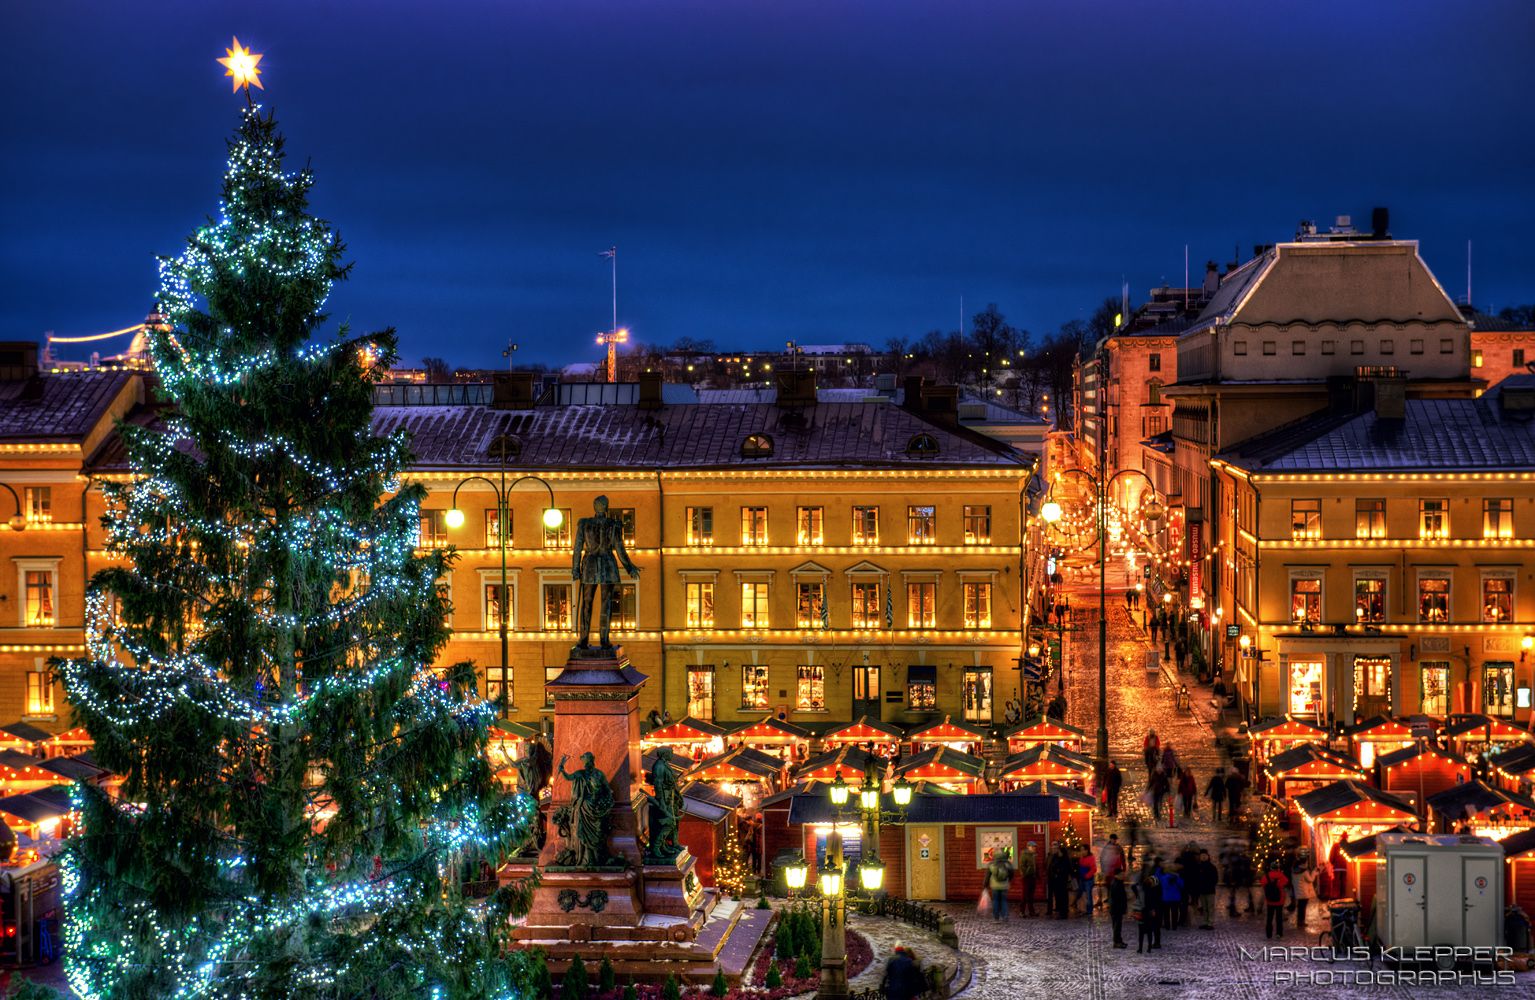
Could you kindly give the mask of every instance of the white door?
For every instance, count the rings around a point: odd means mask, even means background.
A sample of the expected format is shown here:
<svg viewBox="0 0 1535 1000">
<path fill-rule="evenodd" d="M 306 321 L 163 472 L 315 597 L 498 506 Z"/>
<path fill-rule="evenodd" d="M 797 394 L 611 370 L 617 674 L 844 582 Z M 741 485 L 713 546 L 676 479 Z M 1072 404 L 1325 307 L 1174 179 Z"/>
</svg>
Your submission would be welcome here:
<svg viewBox="0 0 1535 1000">
<path fill-rule="evenodd" d="M 1393 854 L 1389 867 L 1391 882 L 1388 888 L 1390 912 L 1390 939 L 1387 943 L 1392 946 L 1408 948 L 1431 943 L 1427 941 L 1426 882 L 1427 871 L 1426 856 Z"/>
<path fill-rule="evenodd" d="M 1501 862 L 1494 857 L 1468 857 L 1463 859 L 1462 875 L 1464 890 L 1464 940 L 1455 943 L 1473 947 L 1493 947 L 1502 944 L 1501 928 L 1502 893 L 1499 881 Z"/>
</svg>

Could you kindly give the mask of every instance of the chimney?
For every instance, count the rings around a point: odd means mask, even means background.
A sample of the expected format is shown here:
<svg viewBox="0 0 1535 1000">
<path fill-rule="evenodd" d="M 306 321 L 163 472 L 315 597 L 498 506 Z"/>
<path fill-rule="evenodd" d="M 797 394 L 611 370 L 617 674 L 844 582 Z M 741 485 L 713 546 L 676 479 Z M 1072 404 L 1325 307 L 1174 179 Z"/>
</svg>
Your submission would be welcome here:
<svg viewBox="0 0 1535 1000">
<path fill-rule="evenodd" d="M 921 395 L 921 412 L 930 419 L 940 423 L 954 424 L 957 420 L 959 388 L 953 385 L 936 385 L 925 388 Z"/>
<path fill-rule="evenodd" d="M 1213 296 L 1219 287 L 1220 280 L 1218 264 L 1211 259 L 1207 263 L 1203 286 L 1203 294 L 1207 297 Z"/>
<path fill-rule="evenodd" d="M 1389 209 L 1383 206 L 1372 209 L 1372 239 L 1385 240 L 1390 238 L 1389 229 Z"/>
<path fill-rule="evenodd" d="M 652 410 L 659 409 L 663 406 L 662 385 L 662 374 L 657 371 L 644 371 L 639 374 L 639 385 L 638 408 L 644 410 Z"/>
<path fill-rule="evenodd" d="M 0 341 L 0 381 L 22 381 L 38 376 L 38 344 L 32 341 Z"/>
<path fill-rule="evenodd" d="M 1379 421 L 1391 420 L 1400 421 L 1405 418 L 1406 380 L 1402 375 L 1377 375 L 1360 382 L 1361 391 L 1360 402 L 1373 410 Z"/>
<path fill-rule="evenodd" d="M 817 403 L 815 371 L 810 369 L 802 370 L 779 370 L 774 372 L 777 389 L 776 402 L 779 408 L 796 409 L 813 406 Z"/>
<path fill-rule="evenodd" d="M 907 408 L 915 411 L 921 409 L 921 401 L 925 379 L 920 375 L 906 375 L 903 381 L 903 405 Z"/>
<path fill-rule="evenodd" d="M 496 373 L 493 380 L 491 408 L 499 410 L 524 410 L 534 408 L 536 401 L 534 372 L 513 371 L 504 373 Z"/>
</svg>

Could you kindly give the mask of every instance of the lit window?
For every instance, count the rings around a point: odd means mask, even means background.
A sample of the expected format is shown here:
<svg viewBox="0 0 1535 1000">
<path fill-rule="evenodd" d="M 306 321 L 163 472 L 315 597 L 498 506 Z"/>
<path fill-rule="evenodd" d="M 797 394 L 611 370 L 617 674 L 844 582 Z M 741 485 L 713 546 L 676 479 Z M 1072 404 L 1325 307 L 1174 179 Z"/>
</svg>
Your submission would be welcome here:
<svg viewBox="0 0 1535 1000">
<path fill-rule="evenodd" d="M 1297 499 L 1291 501 L 1292 515 L 1292 538 L 1321 538 L 1321 499 Z"/>
<path fill-rule="evenodd" d="M 750 711 L 767 711 L 769 707 L 768 669 L 765 664 L 743 664 L 741 668 L 742 684 L 742 709 Z"/>
<path fill-rule="evenodd" d="M 1356 608 L 1356 619 L 1363 623 L 1379 623 L 1385 621 L 1385 602 L 1386 582 L 1383 578 L 1369 577 L 1362 577 L 1355 580 Z"/>
<path fill-rule="evenodd" d="M 513 628 L 512 609 L 510 601 L 504 602 L 500 582 L 486 582 L 485 587 L 484 601 L 485 615 L 484 629 L 489 630 L 497 630 L 501 627 L 502 619 L 502 609 L 505 608 L 508 615 L 506 622 L 508 628 Z"/>
<path fill-rule="evenodd" d="M 1484 576 L 1482 581 L 1483 595 L 1482 620 L 1486 622 L 1504 622 L 1512 620 L 1514 604 L 1513 597 L 1514 579 L 1511 573 L 1507 575 L 1492 575 Z"/>
<path fill-rule="evenodd" d="M 715 669 L 713 665 L 689 665 L 687 669 L 688 716 L 705 721 L 712 721 L 714 717 L 714 691 Z"/>
<path fill-rule="evenodd" d="M 1420 538 L 1431 539 L 1440 539 L 1448 537 L 1448 501 L 1444 499 L 1419 499 L 1420 513 Z"/>
<path fill-rule="evenodd" d="M 27 522 L 36 524 L 51 523 L 53 519 L 51 504 L 51 487 L 45 486 L 25 487 L 24 496 L 25 518 Z"/>
<path fill-rule="evenodd" d="M 760 629 L 768 627 L 768 582 L 744 581 L 741 584 L 741 628 L 746 629 Z"/>
<path fill-rule="evenodd" d="M 908 507 L 908 544 L 919 545 L 931 545 L 936 543 L 936 522 L 935 507 L 912 505 Z"/>
<path fill-rule="evenodd" d="M 992 623 L 991 604 L 991 584 L 987 582 L 965 582 L 963 586 L 964 616 L 964 627 L 969 628 L 990 628 Z"/>
<path fill-rule="evenodd" d="M 823 516 L 824 508 L 819 506 L 809 507 L 802 507 L 797 508 L 797 542 L 801 545 L 823 545 Z"/>
<path fill-rule="evenodd" d="M 635 544 L 636 528 L 636 514 L 634 508 L 612 508 L 609 513 L 610 517 L 620 520 L 623 540 L 626 545 L 631 546 Z"/>
<path fill-rule="evenodd" d="M 1514 712 L 1514 666 L 1512 662 L 1488 662 L 1483 665 L 1483 714 L 1496 717 L 1511 718 Z"/>
<path fill-rule="evenodd" d="M 571 508 L 560 509 L 561 519 L 559 527 L 553 529 L 544 524 L 544 548 L 549 549 L 570 548 L 572 544 L 572 535 L 573 521 Z"/>
<path fill-rule="evenodd" d="M 991 507 L 987 505 L 964 505 L 963 511 L 964 543 L 968 545 L 982 545 L 991 543 Z"/>
<path fill-rule="evenodd" d="M 500 530 L 499 517 L 499 510 L 495 508 L 486 508 L 484 511 L 485 515 L 486 537 L 485 547 L 494 549 L 500 547 L 503 543 Z M 512 518 L 509 511 L 505 532 L 505 543 L 510 544 L 512 536 Z"/>
<path fill-rule="evenodd" d="M 687 529 L 687 544 L 701 546 L 712 545 L 713 539 L 713 528 L 712 507 L 686 507 Z"/>
<path fill-rule="evenodd" d="M 54 572 L 47 570 L 27 570 L 25 574 L 25 625 L 37 627 L 53 627 L 56 623 L 55 613 Z"/>
<path fill-rule="evenodd" d="M 936 624 L 936 582 L 912 582 L 907 584 L 908 604 L 908 626 L 912 628 L 934 628 Z"/>
<path fill-rule="evenodd" d="M 1420 712 L 1424 714 L 1443 716 L 1448 715 L 1449 701 L 1449 661 L 1422 661 L 1420 665 Z"/>
<path fill-rule="evenodd" d="M 1483 500 L 1484 517 L 1483 538 L 1494 538 L 1505 539 L 1513 537 L 1513 499 L 1500 498 Z"/>
<path fill-rule="evenodd" d="M 877 545 L 879 541 L 879 506 L 853 506 L 852 511 L 852 544 L 857 545 Z"/>
<path fill-rule="evenodd" d="M 1421 575 L 1418 582 L 1419 598 L 1419 620 L 1425 622 L 1447 622 L 1449 618 L 1450 594 L 1450 578 L 1446 575 Z"/>
<path fill-rule="evenodd" d="M 420 510 L 419 522 L 418 546 L 422 548 L 440 548 L 449 545 L 445 517 L 446 511 L 442 509 Z"/>
<path fill-rule="evenodd" d="M 918 711 L 932 711 L 937 709 L 937 691 L 935 682 L 925 680 L 909 681 L 907 688 L 907 702 L 909 710 Z"/>
<path fill-rule="evenodd" d="M 553 697 L 553 692 L 549 685 L 552 681 L 557 679 L 563 671 L 564 666 L 547 666 L 544 668 L 545 682 L 545 691 L 544 708 L 553 707 L 554 702 Z"/>
<path fill-rule="evenodd" d="M 882 621 L 880 611 L 880 584 L 859 582 L 851 584 L 851 594 L 852 604 L 850 612 L 851 627 L 855 629 L 872 629 L 881 627 Z"/>
<path fill-rule="evenodd" d="M 992 671 L 989 667 L 965 668 L 962 678 L 961 698 L 964 720 L 972 722 L 990 723 L 992 717 Z"/>
<path fill-rule="evenodd" d="M 797 609 L 796 619 L 798 628 L 821 628 L 823 623 L 823 615 L 825 611 L 824 596 L 825 587 L 823 582 L 801 582 L 796 585 Z"/>
<path fill-rule="evenodd" d="M 686 587 L 686 625 L 691 628 L 712 628 L 714 624 L 714 582 L 687 582 Z"/>
<path fill-rule="evenodd" d="M 571 592 L 573 586 L 569 583 L 547 583 L 543 585 L 544 629 L 551 631 L 569 631 L 573 629 Z"/>
<path fill-rule="evenodd" d="M 1321 592 L 1322 580 L 1314 577 L 1298 577 L 1291 580 L 1291 619 L 1298 624 L 1315 625 L 1321 621 Z"/>
<path fill-rule="evenodd" d="M 1356 503 L 1356 538 L 1386 538 L 1385 503 L 1384 499 L 1358 499 Z"/>
<path fill-rule="evenodd" d="M 1479 349 L 1472 352 L 1472 368 L 1481 368 L 1484 364 L 1483 351 Z"/>
<path fill-rule="evenodd" d="M 500 706 L 503 712 L 513 705 L 513 671 L 510 665 L 503 668 L 498 664 L 485 667 L 486 682 L 485 699 Z"/>
<path fill-rule="evenodd" d="M 1372 707 L 1365 704 L 1367 700 L 1378 702 L 1382 700 L 1389 702 L 1391 691 L 1391 659 L 1387 656 L 1354 656 L 1354 710 L 1359 711 Z"/>
<path fill-rule="evenodd" d="M 819 665 L 800 664 L 797 669 L 796 711 L 817 712 L 826 711 L 824 666 Z"/>
<path fill-rule="evenodd" d="M 767 529 L 767 508 L 759 506 L 747 507 L 742 506 L 741 511 L 741 545 L 746 546 L 765 546 L 768 540 Z"/>
<path fill-rule="evenodd" d="M 770 457 L 773 453 L 773 441 L 768 435 L 755 434 L 747 437 L 741 447 L 741 453 L 743 458 L 763 458 Z"/>
<path fill-rule="evenodd" d="M 45 671 L 29 671 L 26 675 L 26 714 L 30 716 L 50 716 L 55 714 L 54 689 L 51 674 Z"/>
</svg>

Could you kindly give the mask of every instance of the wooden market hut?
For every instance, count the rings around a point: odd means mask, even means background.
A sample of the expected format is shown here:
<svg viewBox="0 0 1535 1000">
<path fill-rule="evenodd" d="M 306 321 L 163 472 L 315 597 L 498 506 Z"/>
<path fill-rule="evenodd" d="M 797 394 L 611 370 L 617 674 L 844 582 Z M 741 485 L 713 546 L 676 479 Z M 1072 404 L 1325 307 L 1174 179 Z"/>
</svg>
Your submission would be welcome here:
<svg viewBox="0 0 1535 1000">
<path fill-rule="evenodd" d="M 94 742 L 85 727 L 75 727 L 49 737 L 41 742 L 40 749 L 44 756 L 48 757 L 73 755 L 93 748 Z"/>
<path fill-rule="evenodd" d="M 1009 753 L 1017 753 L 1041 743 L 1058 745 L 1080 753 L 1086 741 L 1085 731 L 1056 718 L 1041 714 L 1025 718 L 1006 731 L 1005 737 Z"/>
<path fill-rule="evenodd" d="M 7 826 L 36 840 L 67 837 L 70 816 L 73 810 L 69 790 L 60 786 L 0 797 L 0 811 Z"/>
<path fill-rule="evenodd" d="M 750 747 L 739 747 L 700 762 L 687 771 L 684 776 L 687 781 L 718 784 L 726 791 L 740 797 L 748 807 L 753 806 L 764 797 L 782 789 L 786 764 L 778 758 Z"/>
<path fill-rule="evenodd" d="M 1535 737 L 1527 730 L 1515 725 L 1511 721 L 1481 714 L 1453 715 L 1440 732 L 1441 739 L 1464 757 L 1494 747 L 1508 748 L 1535 741 Z"/>
<path fill-rule="evenodd" d="M 872 765 L 882 781 L 890 761 L 855 745 L 843 745 L 817 755 L 792 770 L 791 775 L 793 781 L 797 783 L 813 781 L 831 783 L 840 775 L 844 782 L 855 787 L 861 786 Z"/>
<path fill-rule="evenodd" d="M 1006 791 L 1034 781 L 1046 781 L 1082 787 L 1092 774 L 1093 766 L 1091 759 L 1082 754 L 1053 743 L 1037 743 L 1027 749 L 1012 755 L 1002 764 L 998 776 L 999 786 Z"/>
<path fill-rule="evenodd" d="M 0 796 L 36 791 L 52 785 L 63 784 L 74 780 L 74 775 L 63 775 L 57 767 L 47 768 L 45 759 L 13 750 L 0 750 Z M 97 768 L 89 776 L 93 778 L 101 773 L 101 769 Z M 62 766 L 70 770 L 70 764 Z"/>
<path fill-rule="evenodd" d="M 935 785 L 954 791 L 973 793 L 985 791 L 985 760 L 950 747 L 940 745 L 902 759 L 894 768 L 895 776 L 917 785 Z"/>
<path fill-rule="evenodd" d="M 987 735 L 986 730 L 964 723 L 954 723 L 948 715 L 940 721 L 932 722 L 912 730 L 907 736 L 914 754 L 936 747 L 946 747 L 977 756 L 984 754 Z"/>
<path fill-rule="evenodd" d="M 1261 769 L 1267 787 L 1263 790 L 1280 799 L 1291 799 L 1337 780 L 1367 780 L 1367 771 L 1345 753 L 1331 750 L 1322 744 L 1308 742 L 1295 745 L 1270 757 Z"/>
<path fill-rule="evenodd" d="M 725 729 L 711 722 L 690 716 L 654 729 L 641 736 L 641 749 L 649 749 L 665 745 L 672 747 L 676 756 L 697 761 L 723 752 Z"/>
<path fill-rule="evenodd" d="M 905 734 L 903 730 L 893 724 L 868 716 L 862 716 L 858 720 L 830 729 L 821 738 L 823 746 L 829 749 L 852 746 L 861 747 L 872 746 L 882 757 L 896 757 Z"/>
<path fill-rule="evenodd" d="M 1023 784 L 1004 794 L 1029 795 L 1047 795 L 1055 797 L 1059 803 L 1061 827 L 1071 826 L 1084 843 L 1090 844 L 1094 843 L 1093 819 L 1098 806 L 1097 800 L 1089 793 L 1071 786 L 1047 781 L 1035 781 Z"/>
<path fill-rule="evenodd" d="M 1398 825 L 1414 823 L 1417 817 L 1411 804 L 1395 795 L 1382 791 L 1356 780 L 1340 780 L 1295 798 L 1294 803 L 1312 841 L 1313 857 L 1329 857 L 1334 846 L 1364 837 Z"/>
<path fill-rule="evenodd" d="M 880 857 L 886 866 L 884 889 L 891 896 L 908 899 L 961 901 L 973 904 L 980 894 L 987 866 L 996 851 L 1005 847 L 1015 858 L 1032 842 L 1040 859 L 1046 858 L 1060 830 L 1059 800 L 1049 795 L 961 795 L 921 792 L 901 811 L 887 796 L 883 810 L 900 818 L 883 822 L 880 832 Z M 835 824 L 857 843 L 857 829 L 848 830 L 848 810 L 837 810 L 822 791 L 800 790 L 783 798 L 782 820 L 791 832 L 787 841 L 815 866 L 824 854 L 825 837 Z M 1009 895 L 1015 904 L 1022 900 L 1022 879 L 1014 879 Z M 1040 877 L 1038 891 L 1043 892 L 1044 878 Z M 859 844 L 852 853 L 862 853 Z"/>
<path fill-rule="evenodd" d="M 1382 715 L 1378 715 L 1344 728 L 1355 758 L 1366 768 L 1371 768 L 1378 757 L 1415 744 L 1416 737 L 1410 725 L 1403 721 Z"/>
<path fill-rule="evenodd" d="M 1471 780 L 1427 796 L 1429 829 L 1440 834 L 1456 833 L 1466 824 L 1471 834 L 1501 840 L 1514 833 L 1535 826 L 1535 799 L 1517 792 L 1492 786 L 1478 780 Z"/>
<path fill-rule="evenodd" d="M 1471 768 L 1464 758 L 1452 752 L 1427 743 L 1417 743 L 1383 755 L 1376 760 L 1380 787 L 1410 801 L 1421 812 L 1426 809 L 1426 797 L 1470 780 Z"/>
<path fill-rule="evenodd" d="M 488 726 L 487 753 L 492 766 L 498 776 L 505 776 L 515 771 L 516 763 L 522 757 L 531 741 L 544 735 L 541 728 L 503 718 Z"/>
<path fill-rule="evenodd" d="M 11 750 L 33 755 L 39 745 L 47 741 L 53 735 L 48 732 L 23 721 L 17 721 L 0 726 L 0 750 Z"/>
<path fill-rule="evenodd" d="M 1332 898 L 1350 897 L 1360 904 L 1360 919 L 1367 922 L 1373 918 L 1377 881 L 1381 859 L 1377 847 L 1377 834 L 1372 834 L 1342 843 L 1340 851 L 1341 859 L 1344 863 L 1344 883 L 1340 886 L 1335 880 L 1329 881 L 1329 891 Z M 1396 832 L 1406 832 L 1406 826 L 1391 827 Z"/>
<path fill-rule="evenodd" d="M 1507 901 L 1519 905 L 1526 914 L 1535 914 L 1535 829 L 1526 829 L 1503 838 L 1499 843 L 1504 851 L 1506 869 Z"/>
<path fill-rule="evenodd" d="M 1310 721 L 1287 715 L 1265 718 L 1253 724 L 1248 731 L 1254 758 L 1254 764 L 1260 768 L 1274 755 L 1302 743 L 1326 743 L 1328 734 L 1326 730 Z"/>
<path fill-rule="evenodd" d="M 1526 743 L 1492 755 L 1488 758 L 1490 773 L 1489 779 L 1511 790 L 1517 790 L 1535 780 L 1535 744 Z"/>
<path fill-rule="evenodd" d="M 809 730 L 784 720 L 770 717 L 745 724 L 733 730 L 727 731 L 724 738 L 727 750 L 732 746 L 749 748 L 791 762 L 800 762 L 807 758 L 811 735 Z"/>
<path fill-rule="evenodd" d="M 704 782 L 692 782 L 683 789 L 683 815 L 678 825 L 678 839 L 689 851 L 696 860 L 696 874 L 705 885 L 714 885 L 713 870 L 717 856 L 723 849 L 727 837 L 735 835 L 736 812 L 743 806 L 743 799 L 718 787 Z"/>
</svg>

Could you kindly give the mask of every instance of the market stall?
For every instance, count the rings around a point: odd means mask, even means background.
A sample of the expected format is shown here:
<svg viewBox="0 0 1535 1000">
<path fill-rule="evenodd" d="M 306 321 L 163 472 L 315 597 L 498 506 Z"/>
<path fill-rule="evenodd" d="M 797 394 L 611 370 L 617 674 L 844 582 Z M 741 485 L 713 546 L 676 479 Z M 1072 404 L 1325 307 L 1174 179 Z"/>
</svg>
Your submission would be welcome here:
<svg viewBox="0 0 1535 1000">
<path fill-rule="evenodd" d="M 1291 716 L 1268 717 L 1252 725 L 1248 730 L 1255 764 L 1259 769 L 1273 756 L 1302 743 L 1327 743 L 1328 734 L 1325 729 L 1309 721 Z"/>
<path fill-rule="evenodd" d="M 801 762 L 807 758 L 812 733 L 802 727 L 778 718 L 765 718 L 726 732 L 724 740 L 726 749 L 733 747 L 744 747 L 753 749 L 784 761 Z"/>
<path fill-rule="evenodd" d="M 542 730 L 537 727 L 503 718 L 498 720 L 489 727 L 487 739 L 487 755 L 495 772 L 499 775 L 507 774 L 515 769 L 516 763 L 526 753 L 529 742 L 542 736 Z"/>
<path fill-rule="evenodd" d="M 1437 833 L 1467 833 L 1499 840 L 1535 825 L 1535 798 L 1516 792 L 1492 786 L 1477 779 L 1452 786 L 1427 796 L 1429 829 Z"/>
<path fill-rule="evenodd" d="M 984 730 L 965 723 L 955 723 L 946 715 L 943 720 L 927 724 L 911 731 L 908 736 L 913 754 L 936 747 L 947 747 L 978 756 L 984 753 L 987 735 Z"/>
<path fill-rule="evenodd" d="M 685 780 L 715 784 L 723 790 L 740 798 L 747 808 L 753 808 L 764 798 L 783 788 L 785 765 L 779 758 L 750 747 L 738 747 L 700 762 L 685 773 Z"/>
<path fill-rule="evenodd" d="M 1071 786 L 1049 781 L 1034 781 L 1022 784 L 1006 793 L 1021 795 L 1045 795 L 1054 797 L 1059 801 L 1060 823 L 1073 828 L 1083 843 L 1090 844 L 1095 842 L 1093 821 L 1098 805 L 1097 801 L 1090 793 Z M 1052 840 L 1059 839 L 1060 831 L 1052 831 Z"/>
<path fill-rule="evenodd" d="M 1296 745 L 1270 757 L 1260 770 L 1265 782 L 1264 791 L 1280 799 L 1291 799 L 1337 780 L 1367 780 L 1367 771 L 1345 753 L 1328 749 L 1325 745 L 1307 742 Z"/>
<path fill-rule="evenodd" d="M 13 750 L 31 755 L 35 754 L 39 745 L 45 743 L 53 734 L 23 721 L 17 721 L 8 724 L 0 725 L 0 750 Z"/>
<path fill-rule="evenodd" d="M 1499 842 L 1504 852 L 1507 869 L 1508 902 L 1519 905 L 1526 914 L 1535 914 L 1535 829 L 1526 829 L 1506 836 Z"/>
<path fill-rule="evenodd" d="M 48 757 L 73 755 L 93 748 L 94 742 L 85 727 L 77 727 L 52 735 L 42 741 L 39 748 L 43 755 Z"/>
<path fill-rule="evenodd" d="M 1017 753 L 1037 744 L 1055 744 L 1080 753 L 1086 741 L 1085 731 L 1056 718 L 1043 715 L 1035 715 L 1024 719 L 1008 730 L 1005 735 L 1009 753 Z"/>
<path fill-rule="evenodd" d="M 1396 796 L 1355 780 L 1340 780 L 1302 795 L 1293 801 L 1301 817 L 1315 858 L 1331 857 L 1334 847 L 1403 824 L 1415 823 L 1417 817 L 1411 804 Z"/>
<path fill-rule="evenodd" d="M 875 768 L 882 781 L 891 763 L 886 759 L 852 744 L 831 749 L 810 759 L 792 770 L 792 781 L 796 783 L 815 781 L 826 783 L 832 782 L 839 776 L 848 784 L 857 786 L 862 784 L 871 766 Z"/>
<path fill-rule="evenodd" d="M 45 759 L 13 750 L 0 750 L 0 796 L 34 791 L 53 785 L 64 784 L 74 780 L 73 776 L 66 776 L 60 772 L 59 766 L 70 769 L 71 765 L 62 765 L 51 768 L 47 767 Z M 101 772 L 98 767 L 91 776 Z"/>
<path fill-rule="evenodd" d="M 714 885 L 713 872 L 714 864 L 728 837 L 734 834 L 737 811 L 743 806 L 742 799 L 715 785 L 696 782 L 688 785 L 683 792 L 683 815 L 679 823 L 678 840 L 696 860 L 696 874 L 707 885 Z"/>
<path fill-rule="evenodd" d="M 1469 758 L 1473 754 L 1512 748 L 1535 741 L 1535 735 L 1507 720 L 1480 714 L 1462 714 L 1450 717 L 1440 734 L 1441 740 L 1457 752 Z"/>
<path fill-rule="evenodd" d="M 899 727 L 865 715 L 853 722 L 838 726 L 826 732 L 822 737 L 822 745 L 829 750 L 841 747 L 854 746 L 869 749 L 883 757 L 896 757 L 905 734 Z"/>
<path fill-rule="evenodd" d="M 1354 757 L 1367 769 L 1372 768 L 1377 758 L 1385 754 L 1413 745 L 1416 737 L 1408 723 L 1382 715 L 1378 715 L 1347 727 L 1344 731 Z"/>
<path fill-rule="evenodd" d="M 1426 808 L 1425 801 L 1428 796 L 1471 780 L 1471 768 L 1464 758 L 1452 752 L 1427 743 L 1417 743 L 1385 754 L 1377 760 L 1380 787 L 1409 801 L 1421 812 Z"/>
<path fill-rule="evenodd" d="M 711 722 L 690 716 L 651 730 L 641 736 L 641 748 L 647 750 L 662 746 L 670 746 L 677 757 L 698 761 L 725 752 L 725 729 Z"/>
<path fill-rule="evenodd" d="M 1505 750 L 1489 758 L 1489 781 L 1511 790 L 1527 792 L 1531 783 L 1535 781 L 1535 744 L 1524 744 L 1511 749 Z"/>
<path fill-rule="evenodd" d="M 895 776 L 913 784 L 932 786 L 954 792 L 976 793 L 985 791 L 985 760 L 948 746 L 937 746 L 902 759 L 895 766 Z"/>
<path fill-rule="evenodd" d="M 1048 781 L 1082 788 L 1091 776 L 1093 767 L 1091 759 L 1082 754 L 1053 743 L 1039 743 L 1009 757 L 1001 766 L 998 776 L 999 786 L 1004 790 L 1012 790 L 1031 782 Z"/>
</svg>

